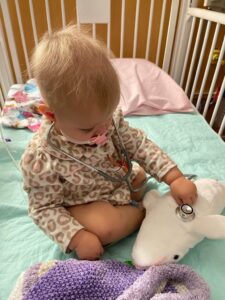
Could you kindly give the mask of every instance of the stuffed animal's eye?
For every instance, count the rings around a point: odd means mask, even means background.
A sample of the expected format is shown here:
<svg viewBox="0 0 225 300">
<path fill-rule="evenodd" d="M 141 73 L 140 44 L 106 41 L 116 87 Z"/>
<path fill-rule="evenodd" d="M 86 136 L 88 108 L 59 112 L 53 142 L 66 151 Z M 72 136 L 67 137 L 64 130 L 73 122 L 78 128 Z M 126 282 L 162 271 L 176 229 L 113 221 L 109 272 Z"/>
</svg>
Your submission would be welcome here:
<svg viewBox="0 0 225 300">
<path fill-rule="evenodd" d="M 179 259 L 179 255 L 174 255 L 173 259 L 175 260 Z"/>
</svg>

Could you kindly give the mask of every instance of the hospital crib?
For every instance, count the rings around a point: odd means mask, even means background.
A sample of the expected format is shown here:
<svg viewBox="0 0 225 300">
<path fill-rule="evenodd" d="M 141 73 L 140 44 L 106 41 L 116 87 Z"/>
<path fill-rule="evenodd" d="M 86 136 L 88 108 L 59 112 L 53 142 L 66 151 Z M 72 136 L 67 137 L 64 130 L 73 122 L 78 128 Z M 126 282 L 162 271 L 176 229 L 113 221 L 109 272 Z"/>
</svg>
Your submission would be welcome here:
<svg viewBox="0 0 225 300">
<path fill-rule="evenodd" d="M 225 149 L 224 145 L 225 135 L 225 60 L 224 56 L 225 46 L 225 13 L 212 10 L 211 0 L 110 0 L 0 0 L 0 103 L 2 108 L 11 85 L 25 82 L 32 77 L 29 61 L 32 50 L 46 31 L 50 32 L 75 22 L 81 29 L 85 26 L 93 37 L 104 41 L 109 51 L 113 52 L 120 62 L 132 65 L 133 59 L 142 58 L 141 64 L 150 66 L 168 78 L 167 73 L 184 89 L 196 111 L 180 112 L 169 111 L 170 113 L 157 115 L 151 114 L 145 115 L 125 116 L 131 126 L 140 128 L 174 160 L 185 174 L 194 174 L 201 178 L 213 178 L 225 183 Z M 73 254 L 65 254 L 35 226 L 27 214 L 27 196 L 23 190 L 23 181 L 19 167 L 19 162 L 22 154 L 33 134 L 28 129 L 17 129 L 0 126 L 3 132 L 0 142 L 0 253 L 0 299 L 6 300 L 19 275 L 35 262 L 66 259 Z M 225 279 L 224 275 L 225 255 L 225 240 L 217 241 L 205 240 L 191 250 L 181 262 L 189 265 L 205 279 L 210 286 L 213 300 L 225 299 Z M 115 244 L 106 247 L 103 259 L 115 259 L 121 261 L 131 260 L 130 254 L 135 240 L 135 234 Z M 167 186 L 152 180 L 151 185 L 162 193 L 168 191 Z M 164 70 L 164 73 L 154 65 L 146 62 L 145 60 L 152 62 Z"/>
<path fill-rule="evenodd" d="M 224 36 L 225 30 L 225 14 L 221 12 L 216 12 L 203 7 L 203 1 L 171 0 L 78 0 L 1 0 L 0 53 L 0 78 L 1 106 L 3 104 L 10 86 L 14 83 L 21 83 L 31 76 L 29 61 L 31 51 L 45 31 L 50 32 L 59 27 L 64 27 L 70 22 L 76 23 L 81 27 L 86 23 L 93 37 L 102 39 L 117 57 L 144 58 L 153 62 L 169 73 L 184 90 L 197 109 L 207 120 L 211 127 L 215 129 L 220 136 L 224 136 L 225 120 L 225 94 L 224 61 L 225 40 Z"/>
</svg>

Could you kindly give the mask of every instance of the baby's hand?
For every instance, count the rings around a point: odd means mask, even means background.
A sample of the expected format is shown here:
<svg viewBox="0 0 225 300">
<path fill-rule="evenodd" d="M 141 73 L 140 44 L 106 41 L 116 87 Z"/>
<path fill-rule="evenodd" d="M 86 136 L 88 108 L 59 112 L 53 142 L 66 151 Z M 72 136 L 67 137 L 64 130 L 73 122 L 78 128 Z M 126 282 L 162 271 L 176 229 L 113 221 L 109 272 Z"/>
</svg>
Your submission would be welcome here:
<svg viewBox="0 0 225 300">
<path fill-rule="evenodd" d="M 197 189 L 195 184 L 191 181 L 182 176 L 173 181 L 170 185 L 171 193 L 178 205 L 187 204 L 191 205 L 194 204 L 197 199 Z"/>
<path fill-rule="evenodd" d="M 97 236 L 92 233 L 85 230 L 86 229 L 80 229 L 82 230 L 78 231 L 72 239 L 69 245 L 69 249 L 75 251 L 77 255 L 80 259 L 90 260 L 94 260 L 98 259 L 102 255 L 104 251 L 101 243 Z"/>
</svg>

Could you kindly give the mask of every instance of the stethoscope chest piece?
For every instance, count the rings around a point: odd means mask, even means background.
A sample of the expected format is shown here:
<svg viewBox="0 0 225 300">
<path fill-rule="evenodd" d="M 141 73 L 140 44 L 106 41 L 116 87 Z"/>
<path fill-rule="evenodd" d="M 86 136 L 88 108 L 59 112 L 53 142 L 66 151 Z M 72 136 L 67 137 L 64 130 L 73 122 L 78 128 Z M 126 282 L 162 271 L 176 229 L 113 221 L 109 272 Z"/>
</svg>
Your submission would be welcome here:
<svg viewBox="0 0 225 300">
<path fill-rule="evenodd" d="M 176 214 L 182 221 L 187 222 L 191 221 L 195 218 L 195 214 L 193 209 L 190 205 L 186 204 L 185 204 L 178 206 L 176 209 Z"/>
</svg>

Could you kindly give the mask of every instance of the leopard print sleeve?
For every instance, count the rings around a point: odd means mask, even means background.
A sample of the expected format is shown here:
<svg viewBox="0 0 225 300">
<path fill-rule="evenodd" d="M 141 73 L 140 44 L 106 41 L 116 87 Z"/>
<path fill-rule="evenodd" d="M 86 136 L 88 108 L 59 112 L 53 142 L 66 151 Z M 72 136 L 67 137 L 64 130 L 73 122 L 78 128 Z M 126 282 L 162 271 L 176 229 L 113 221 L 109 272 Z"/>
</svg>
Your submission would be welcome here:
<svg viewBox="0 0 225 300">
<path fill-rule="evenodd" d="M 161 181 L 164 175 L 166 175 L 170 170 L 177 165 L 170 159 L 168 155 L 161 150 L 156 144 L 149 139 L 147 137 L 143 131 L 139 129 L 130 127 L 127 121 L 124 120 L 123 116 L 121 111 L 118 111 L 115 119 L 120 133 L 125 146 L 129 154 L 131 159 L 139 163 L 145 170 L 148 173 L 159 181 Z"/>
<path fill-rule="evenodd" d="M 71 239 L 77 231 L 83 228 L 83 226 L 77 222 L 63 206 L 63 189 L 62 184 L 60 181 L 60 176 L 54 171 L 53 161 L 48 153 L 31 151 L 31 149 L 27 149 L 24 154 L 21 161 L 21 168 L 24 180 L 24 190 L 28 193 L 29 205 L 29 215 L 38 226 L 49 237 L 54 241 L 62 248 L 64 252 L 68 252 L 67 248 Z"/>
</svg>

